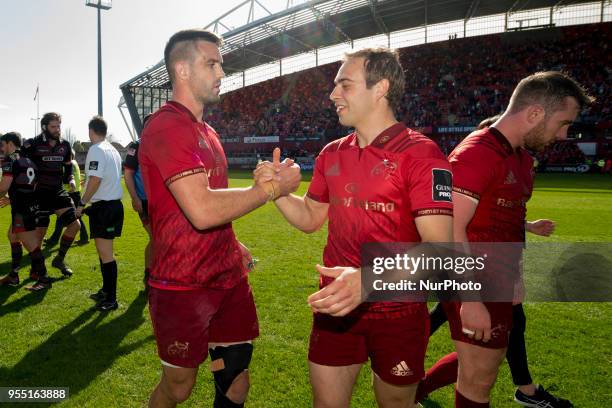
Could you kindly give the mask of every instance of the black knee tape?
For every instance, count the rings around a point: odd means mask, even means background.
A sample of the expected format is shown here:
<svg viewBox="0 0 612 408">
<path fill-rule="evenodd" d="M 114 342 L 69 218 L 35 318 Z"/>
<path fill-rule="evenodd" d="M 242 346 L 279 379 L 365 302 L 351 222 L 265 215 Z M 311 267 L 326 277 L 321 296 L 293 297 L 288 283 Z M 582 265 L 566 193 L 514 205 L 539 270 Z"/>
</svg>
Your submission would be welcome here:
<svg viewBox="0 0 612 408">
<path fill-rule="evenodd" d="M 512 307 L 513 321 L 513 325 L 512 330 L 515 330 L 516 332 L 520 332 L 524 333 L 526 329 L 526 316 L 525 316 L 522 304 L 517 304 Z"/>
<path fill-rule="evenodd" d="M 248 343 L 243 343 L 227 346 L 219 346 L 209 350 L 212 362 L 212 367 L 215 384 L 215 393 L 214 408 L 241 408 L 245 404 L 238 404 L 228 399 L 225 395 L 231 386 L 235 378 L 248 368 L 250 363 L 253 351 L 253 345 Z M 214 369 L 217 365 L 220 369 Z M 218 360 L 222 360 L 216 363 L 214 363 Z"/>
<path fill-rule="evenodd" d="M 77 219 L 75 211 L 75 209 L 71 207 L 61 214 L 58 219 L 63 227 L 66 227 L 72 223 Z"/>
</svg>

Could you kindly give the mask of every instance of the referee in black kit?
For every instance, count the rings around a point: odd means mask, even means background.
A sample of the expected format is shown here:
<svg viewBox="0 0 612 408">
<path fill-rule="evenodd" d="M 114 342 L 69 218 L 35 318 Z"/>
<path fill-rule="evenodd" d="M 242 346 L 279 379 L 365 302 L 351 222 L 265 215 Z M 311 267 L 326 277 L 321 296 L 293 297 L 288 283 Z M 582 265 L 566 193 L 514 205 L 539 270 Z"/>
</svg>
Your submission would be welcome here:
<svg viewBox="0 0 612 408">
<path fill-rule="evenodd" d="M 84 211 L 89 217 L 91 238 L 94 239 L 99 258 L 103 281 L 103 287 L 90 297 L 97 302 L 96 309 L 104 312 L 117 309 L 118 305 L 116 298 L 117 274 L 117 265 L 113 253 L 113 239 L 121 235 L 124 216 L 123 206 L 121 201 L 123 190 L 121 184 L 121 172 L 122 162 L 118 151 L 106 140 L 107 130 L 107 124 L 101 116 L 94 116 L 89 123 L 89 137 L 92 143 L 87 154 L 85 170 L 87 176 L 86 187 L 76 213 L 80 218 L 86 204 L 91 202 L 91 206 Z"/>
</svg>

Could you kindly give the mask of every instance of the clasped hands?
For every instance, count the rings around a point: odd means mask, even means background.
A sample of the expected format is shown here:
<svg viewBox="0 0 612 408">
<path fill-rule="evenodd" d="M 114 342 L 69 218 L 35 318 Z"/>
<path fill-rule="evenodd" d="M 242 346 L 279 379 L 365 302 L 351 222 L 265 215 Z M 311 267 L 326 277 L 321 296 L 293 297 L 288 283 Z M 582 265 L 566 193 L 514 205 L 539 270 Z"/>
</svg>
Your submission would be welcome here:
<svg viewBox="0 0 612 408">
<path fill-rule="evenodd" d="M 299 186 L 301 179 L 301 174 L 299 165 L 295 163 L 292 159 L 286 159 L 281 163 L 280 159 L 281 153 L 280 148 L 275 148 L 273 152 L 273 162 L 265 161 L 259 163 L 253 173 L 255 185 L 263 189 L 268 195 L 268 200 L 274 200 L 280 197 L 285 196 L 296 191 Z"/>
</svg>

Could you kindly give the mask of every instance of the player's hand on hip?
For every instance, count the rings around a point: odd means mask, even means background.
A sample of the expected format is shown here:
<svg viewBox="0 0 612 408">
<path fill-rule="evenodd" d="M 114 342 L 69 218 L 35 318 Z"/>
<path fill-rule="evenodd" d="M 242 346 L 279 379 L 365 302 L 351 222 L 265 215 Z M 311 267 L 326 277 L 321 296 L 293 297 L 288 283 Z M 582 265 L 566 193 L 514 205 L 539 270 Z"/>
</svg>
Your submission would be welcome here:
<svg viewBox="0 0 612 408">
<path fill-rule="evenodd" d="M 359 268 L 347 267 L 335 267 L 331 268 L 318 265 L 315 268 L 324 276 L 331 277 L 335 280 L 322 289 L 316 292 L 308 297 L 308 302 L 314 312 L 329 314 L 333 316 L 345 316 L 353 310 L 362 302 L 361 297 L 361 271 Z"/>
<path fill-rule="evenodd" d="M 141 213 L 143 212 L 143 208 L 141 199 L 139 198 L 135 198 L 134 200 L 133 198 L 131 202 L 133 210 L 140 214 Z"/>
<path fill-rule="evenodd" d="M 479 341 L 488 342 L 491 338 L 491 322 L 490 315 L 485 305 L 480 302 L 463 302 L 461 306 L 460 313 L 463 334 L 464 333 L 470 338 Z"/>
</svg>

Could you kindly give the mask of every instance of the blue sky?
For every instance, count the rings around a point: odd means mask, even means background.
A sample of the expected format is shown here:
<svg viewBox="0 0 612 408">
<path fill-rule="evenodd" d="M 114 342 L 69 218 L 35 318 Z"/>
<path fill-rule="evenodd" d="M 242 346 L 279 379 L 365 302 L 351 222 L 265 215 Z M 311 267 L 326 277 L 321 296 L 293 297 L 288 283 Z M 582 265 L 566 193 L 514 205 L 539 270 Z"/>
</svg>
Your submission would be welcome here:
<svg viewBox="0 0 612 408">
<path fill-rule="evenodd" d="M 81 140 L 87 140 L 87 122 L 97 111 L 97 20 L 96 9 L 85 6 L 85 0 L 1 0 L 0 8 L 0 132 L 19 131 L 25 137 L 33 137 L 37 103 L 33 100 L 37 84 L 40 83 L 40 114 L 49 111 L 56 111 L 63 115 L 63 131 L 69 129 Z M 129 140 L 129 134 L 117 108 L 120 95 L 119 85 L 161 60 L 165 43 L 172 34 L 181 29 L 205 26 L 243 1 L 240 0 L 208 1 L 204 0 L 114 0 L 112 10 L 102 11 L 102 46 L 104 113 L 115 139 L 125 145 Z M 269 7 L 283 8 L 287 0 L 267 0 L 262 3 Z M 237 26 L 246 21 L 235 21 Z"/>
</svg>

